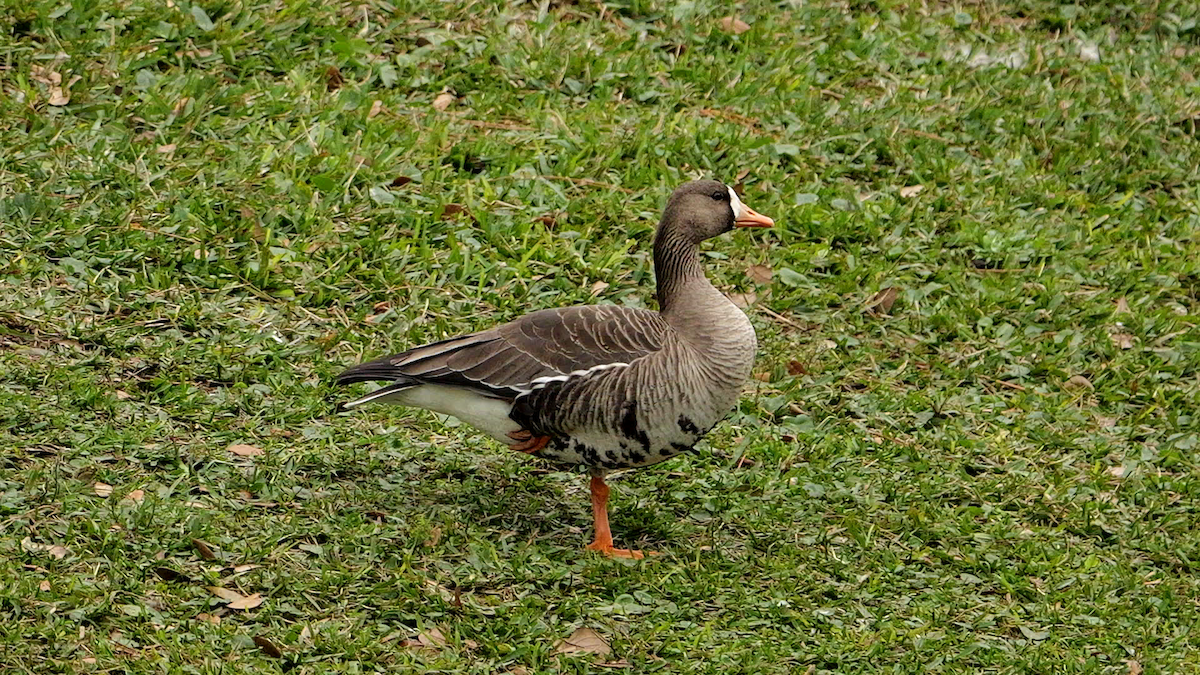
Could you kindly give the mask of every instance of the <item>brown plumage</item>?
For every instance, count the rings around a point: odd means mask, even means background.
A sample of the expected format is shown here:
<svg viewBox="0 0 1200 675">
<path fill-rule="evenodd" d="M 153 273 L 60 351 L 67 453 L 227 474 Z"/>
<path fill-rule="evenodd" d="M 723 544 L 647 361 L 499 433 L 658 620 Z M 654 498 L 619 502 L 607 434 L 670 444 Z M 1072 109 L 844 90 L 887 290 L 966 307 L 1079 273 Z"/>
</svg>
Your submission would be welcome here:
<svg viewBox="0 0 1200 675">
<path fill-rule="evenodd" d="M 337 377 L 337 384 L 384 380 L 390 384 L 345 405 L 348 409 L 375 400 L 422 407 L 457 417 L 515 449 L 557 462 L 583 464 L 591 468 L 596 540 L 588 547 L 608 554 L 641 557 L 641 553 L 613 548 L 605 507 L 608 491 L 602 478 L 608 469 L 652 465 L 687 450 L 733 408 L 754 359 L 756 340 L 748 318 L 706 280 L 697 252 L 698 243 L 736 227 L 768 227 L 772 221 L 745 206 L 731 189 L 716 181 L 693 181 L 673 192 L 655 235 L 654 253 L 660 312 L 605 305 L 542 310 L 488 330 L 430 344 L 352 367 Z"/>
</svg>

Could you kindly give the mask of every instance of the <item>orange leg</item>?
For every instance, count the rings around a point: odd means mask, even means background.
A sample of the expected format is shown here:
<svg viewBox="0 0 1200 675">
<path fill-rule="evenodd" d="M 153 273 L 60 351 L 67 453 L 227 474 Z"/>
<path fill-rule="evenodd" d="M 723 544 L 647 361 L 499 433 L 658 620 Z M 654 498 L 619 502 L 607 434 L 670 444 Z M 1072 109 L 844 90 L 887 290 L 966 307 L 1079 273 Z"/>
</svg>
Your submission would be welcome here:
<svg viewBox="0 0 1200 675">
<path fill-rule="evenodd" d="M 609 488 L 605 482 L 603 475 L 594 473 L 591 478 L 590 485 L 594 522 L 595 540 L 585 548 L 608 556 L 640 559 L 644 557 L 643 552 L 637 550 L 621 549 L 614 548 L 612 535 L 609 526 L 607 514 L 607 501 L 609 494 Z"/>
<path fill-rule="evenodd" d="M 550 440 L 549 436 L 534 437 L 531 432 L 524 430 L 520 430 L 511 432 L 507 435 L 516 442 L 509 445 L 510 449 L 530 454 L 535 454 L 547 446 Z"/>
</svg>

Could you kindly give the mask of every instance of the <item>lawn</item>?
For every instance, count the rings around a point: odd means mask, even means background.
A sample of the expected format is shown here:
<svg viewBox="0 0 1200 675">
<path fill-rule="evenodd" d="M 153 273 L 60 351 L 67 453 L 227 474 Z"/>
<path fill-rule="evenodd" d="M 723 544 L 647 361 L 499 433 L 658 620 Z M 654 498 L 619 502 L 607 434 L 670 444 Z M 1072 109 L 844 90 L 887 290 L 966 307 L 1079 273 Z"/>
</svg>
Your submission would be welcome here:
<svg viewBox="0 0 1200 675">
<path fill-rule="evenodd" d="M 639 672 L 702 673 L 1200 673 L 1200 128 L 1200 10 L 1194 2 L 1060 4 L 1041 0 L 747 2 L 736 9 L 709 0 L 515 3 L 120 0 L 0 0 L 0 669 L 7 673 Z M 590 302 L 654 306 L 649 240 L 667 194 L 699 175 L 738 184 L 748 205 L 777 219 L 774 230 L 734 233 L 705 245 L 712 280 L 746 306 L 761 339 L 757 367 L 738 409 L 689 456 L 611 478 L 616 544 L 659 551 L 646 561 L 609 560 L 583 551 L 591 526 L 585 473 L 556 471 L 432 413 L 379 406 L 340 415 L 336 404 L 366 389 L 333 389 L 332 376 L 358 361 L 505 320 L 532 309 Z"/>
</svg>

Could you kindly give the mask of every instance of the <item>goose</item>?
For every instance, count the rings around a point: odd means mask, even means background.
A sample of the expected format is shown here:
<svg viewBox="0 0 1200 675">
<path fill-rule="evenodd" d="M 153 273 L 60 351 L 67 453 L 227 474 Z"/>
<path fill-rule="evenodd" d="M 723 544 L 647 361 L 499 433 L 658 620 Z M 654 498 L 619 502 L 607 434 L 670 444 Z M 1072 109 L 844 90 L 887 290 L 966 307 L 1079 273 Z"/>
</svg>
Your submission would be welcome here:
<svg viewBox="0 0 1200 675">
<path fill-rule="evenodd" d="M 642 559 L 642 551 L 615 548 L 607 516 L 609 489 L 604 477 L 612 470 L 650 466 L 687 451 L 734 408 L 751 370 L 757 347 L 755 331 L 746 315 L 707 280 L 698 255 L 699 243 L 737 228 L 772 227 L 774 221 L 745 205 L 733 189 L 716 180 L 696 180 L 681 185 L 671 194 L 654 235 L 653 253 L 658 311 L 610 305 L 586 305 L 536 311 L 489 329 L 424 345 L 351 367 L 335 378 L 338 386 L 377 380 L 388 384 L 342 405 L 344 411 L 375 401 L 427 409 L 456 418 L 515 450 L 557 463 L 589 467 L 595 541 L 584 548 L 609 556 Z"/>
</svg>

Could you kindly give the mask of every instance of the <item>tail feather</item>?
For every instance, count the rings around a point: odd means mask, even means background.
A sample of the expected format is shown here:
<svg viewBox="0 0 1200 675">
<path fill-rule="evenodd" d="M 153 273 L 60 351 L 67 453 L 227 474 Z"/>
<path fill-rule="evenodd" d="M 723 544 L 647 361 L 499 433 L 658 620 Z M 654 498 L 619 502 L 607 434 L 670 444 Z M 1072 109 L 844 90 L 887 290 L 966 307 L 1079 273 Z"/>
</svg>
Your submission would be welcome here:
<svg viewBox="0 0 1200 675">
<path fill-rule="evenodd" d="M 397 382 L 390 385 L 379 388 L 357 399 L 347 402 L 341 403 L 338 407 L 339 412 L 353 409 L 364 404 L 376 401 L 385 401 L 389 398 L 403 391 L 419 385 L 416 381 L 408 380 L 401 382 Z"/>
</svg>

